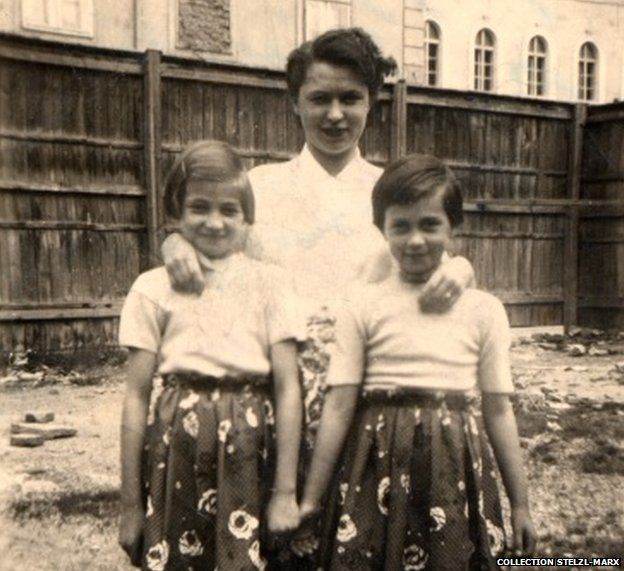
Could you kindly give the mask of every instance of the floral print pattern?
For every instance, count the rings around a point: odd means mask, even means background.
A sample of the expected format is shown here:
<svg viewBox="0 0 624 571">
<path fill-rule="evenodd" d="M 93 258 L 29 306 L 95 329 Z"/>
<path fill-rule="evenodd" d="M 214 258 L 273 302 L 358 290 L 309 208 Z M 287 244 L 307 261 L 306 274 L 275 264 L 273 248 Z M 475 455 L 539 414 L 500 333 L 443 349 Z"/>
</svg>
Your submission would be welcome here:
<svg viewBox="0 0 624 571">
<path fill-rule="evenodd" d="M 388 506 L 389 496 L 390 478 L 385 476 L 379 483 L 377 493 L 377 506 L 380 512 L 384 515 L 388 515 Z"/>
<path fill-rule="evenodd" d="M 205 491 L 202 495 L 198 503 L 198 510 L 202 511 L 208 514 L 216 515 L 217 511 L 217 489 L 212 488 Z"/>
<path fill-rule="evenodd" d="M 193 557 L 200 556 L 203 552 L 203 546 L 195 530 L 190 530 L 183 533 L 179 540 L 179 550 L 182 555 Z"/>
<path fill-rule="evenodd" d="M 254 531 L 258 528 L 259 524 L 258 519 L 248 513 L 244 510 L 236 510 L 231 513 L 228 522 L 228 528 L 234 537 L 241 539 L 248 539 L 252 537 Z"/>
<path fill-rule="evenodd" d="M 481 570 L 498 569 L 493 556 L 505 543 L 496 481 L 491 475 L 493 460 L 484 431 L 473 413 L 473 401 L 468 397 L 462 399 L 407 391 L 405 396 L 364 395 L 349 434 L 336 488 L 337 523 L 332 536 L 326 537 L 328 556 L 318 565 L 332 571 L 394 569 L 413 571 L 468 568 L 470 560 Z"/>
<path fill-rule="evenodd" d="M 176 569 L 265 569 L 267 562 L 260 534 L 260 521 L 274 473 L 275 437 L 273 426 L 266 422 L 265 413 L 272 410 L 268 385 L 211 385 L 203 386 L 177 378 L 172 381 L 167 380 L 154 404 L 154 422 L 146 431 L 145 483 L 147 512 L 150 516 L 145 519 L 142 570 L 147 571 L 168 571 Z"/>
<path fill-rule="evenodd" d="M 426 567 L 428 556 L 426 552 L 419 546 L 415 544 L 413 544 L 405 548 L 403 555 L 403 567 L 405 571 L 422 571 Z"/>
<path fill-rule="evenodd" d="M 149 549 L 146 556 L 147 568 L 151 571 L 165 571 L 169 558 L 169 546 L 167 542 L 163 540 Z"/>
<path fill-rule="evenodd" d="M 339 542 L 347 542 L 354 538 L 357 534 L 357 529 L 354 522 L 348 514 L 346 514 L 341 517 L 338 525 L 338 529 L 336 537 Z"/>
</svg>

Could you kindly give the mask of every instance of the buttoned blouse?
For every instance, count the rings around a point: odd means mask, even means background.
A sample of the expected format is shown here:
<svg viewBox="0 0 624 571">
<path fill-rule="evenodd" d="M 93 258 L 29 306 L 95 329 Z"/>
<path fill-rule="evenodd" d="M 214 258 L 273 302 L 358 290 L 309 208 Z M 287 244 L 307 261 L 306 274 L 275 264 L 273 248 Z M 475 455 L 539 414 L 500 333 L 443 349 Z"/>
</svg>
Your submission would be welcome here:
<svg viewBox="0 0 624 571">
<path fill-rule="evenodd" d="M 318 163 L 306 146 L 298 156 L 288 162 L 258 166 L 251 170 L 249 175 L 256 199 L 256 221 L 250 237 L 250 251 L 253 255 L 283 267 L 292 277 L 296 291 L 303 299 L 314 303 L 331 300 L 344 291 L 344 287 L 355 278 L 358 270 L 370 256 L 381 251 L 384 243 L 382 235 L 372 222 L 371 196 L 373 187 L 381 174 L 382 170 L 363 159 L 358 151 L 354 157 L 337 176 L 332 176 Z"/>
<path fill-rule="evenodd" d="M 222 260 L 209 260 L 200 256 L 206 285 L 201 295 L 179 293 L 172 289 L 165 267 L 160 267 L 141 274 L 133 284 L 122 309 L 119 330 L 119 345 L 142 349 L 158 355 L 158 370 L 160 374 L 188 372 L 217 377 L 266 374 L 270 371 L 269 350 L 271 345 L 284 340 L 305 338 L 305 322 L 286 279 L 281 271 L 239 253 Z"/>
<path fill-rule="evenodd" d="M 363 384 L 368 388 L 381 388 L 408 387 L 439 390 L 471 390 L 477 388 L 485 392 L 509 393 L 513 391 L 509 361 L 510 331 L 507 317 L 502 303 L 492 295 L 475 289 L 466 289 L 450 310 L 444 313 L 421 312 L 417 297 L 422 287 L 404 282 L 396 273 L 381 284 L 361 284 L 348 294 L 348 299 L 337 313 L 336 342 L 332 352 L 327 381 L 327 385 Z"/>
</svg>

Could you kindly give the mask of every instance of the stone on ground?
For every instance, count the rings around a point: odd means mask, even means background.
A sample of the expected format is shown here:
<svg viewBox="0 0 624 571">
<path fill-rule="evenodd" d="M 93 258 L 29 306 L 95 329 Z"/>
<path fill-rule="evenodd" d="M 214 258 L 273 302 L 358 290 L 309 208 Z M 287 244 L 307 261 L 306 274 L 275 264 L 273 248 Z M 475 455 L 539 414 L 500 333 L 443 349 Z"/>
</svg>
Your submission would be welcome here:
<svg viewBox="0 0 624 571">
<path fill-rule="evenodd" d="M 29 412 L 25 413 L 24 418 L 25 423 L 48 423 L 54 421 L 56 415 L 52 412 L 42 412 L 38 411 L 36 412 Z"/>
<path fill-rule="evenodd" d="M 14 434 L 30 433 L 31 434 L 41 434 L 45 440 L 73 437 L 77 434 L 77 430 L 67 426 L 49 423 L 48 424 L 20 423 L 15 423 L 11 425 L 11 432 Z"/>
<path fill-rule="evenodd" d="M 28 433 L 22 433 L 20 434 L 12 434 L 10 438 L 10 445 L 20 447 L 35 447 L 42 446 L 45 441 L 44 436 L 40 434 Z"/>
</svg>

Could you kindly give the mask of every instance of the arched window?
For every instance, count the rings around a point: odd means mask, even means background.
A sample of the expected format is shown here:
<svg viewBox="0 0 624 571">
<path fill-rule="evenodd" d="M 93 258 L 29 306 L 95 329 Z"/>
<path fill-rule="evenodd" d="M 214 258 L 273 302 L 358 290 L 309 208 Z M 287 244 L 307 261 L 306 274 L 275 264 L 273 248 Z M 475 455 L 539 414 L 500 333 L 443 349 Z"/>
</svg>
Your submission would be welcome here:
<svg viewBox="0 0 624 571">
<path fill-rule="evenodd" d="M 437 86 L 439 82 L 440 52 L 441 33 L 438 25 L 432 21 L 426 21 L 425 28 L 425 40 L 426 74 L 426 85 L 431 86 Z"/>
<path fill-rule="evenodd" d="M 495 48 L 495 36 L 489 29 L 482 29 L 477 33 L 474 56 L 474 89 L 481 91 L 493 91 L 494 87 L 494 70 Z"/>
<path fill-rule="evenodd" d="M 546 70 L 547 42 L 542 36 L 535 36 L 529 41 L 528 62 L 528 67 L 527 90 L 528 95 L 537 96 L 543 96 L 546 92 Z"/>
<path fill-rule="evenodd" d="M 578 99 L 584 101 L 590 101 L 594 100 L 596 96 L 597 82 L 598 50 L 592 42 L 586 42 L 581 47 L 579 57 Z"/>
</svg>

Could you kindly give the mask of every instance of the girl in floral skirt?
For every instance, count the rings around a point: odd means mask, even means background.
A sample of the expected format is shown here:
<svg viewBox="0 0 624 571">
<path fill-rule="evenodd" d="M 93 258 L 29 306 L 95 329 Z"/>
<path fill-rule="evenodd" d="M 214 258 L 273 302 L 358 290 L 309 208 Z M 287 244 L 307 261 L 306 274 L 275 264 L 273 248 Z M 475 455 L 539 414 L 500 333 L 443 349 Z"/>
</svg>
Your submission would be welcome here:
<svg viewBox="0 0 624 571">
<path fill-rule="evenodd" d="M 296 358 L 296 339 L 301 339 L 305 324 L 300 322 L 290 290 L 276 271 L 241 254 L 248 229 L 254 220 L 254 198 L 240 160 L 226 144 L 209 140 L 187 148 L 176 161 L 166 182 L 165 205 L 168 214 L 179 221 L 179 231 L 196 250 L 207 286 L 200 295 L 173 291 L 164 267 L 142 273 L 132 286 L 121 313 L 119 342 L 129 348 L 127 389 L 123 409 L 122 432 L 122 511 L 119 539 L 134 564 L 150 571 L 202 569 L 241 570 L 262 569 L 265 565 L 264 527 L 274 533 L 287 532 L 297 527 L 299 520 L 295 489 L 302 410 Z M 153 388 L 152 377 L 156 370 L 161 381 Z"/>
<path fill-rule="evenodd" d="M 301 502 L 301 518 L 306 521 L 292 546 L 299 555 L 316 549 L 313 521 L 331 479 L 346 438 L 346 444 L 337 481 L 337 510 L 331 539 L 324 544 L 325 560 L 331 570 L 353 569 L 424 570 L 496 569 L 495 556 L 504 548 L 504 533 L 493 463 L 487 439 L 475 410 L 476 395 L 480 392 L 484 424 L 511 504 L 514 552 L 530 554 L 534 550 L 536 534 L 530 516 L 517 430 L 509 396 L 513 389 L 508 356 L 509 328 L 504 308 L 494 296 L 468 288 L 447 313 L 423 313 L 416 296 L 437 266 L 450 241 L 452 229 L 462 221 L 462 198 L 456 179 L 444 164 L 430 155 L 412 155 L 389 166 L 373 189 L 373 222 L 383 233 L 396 265 L 392 276 L 380 283 L 358 286 L 347 297 L 336 323 L 336 341 L 327 379 L 328 390 L 313 457 Z"/>
</svg>

